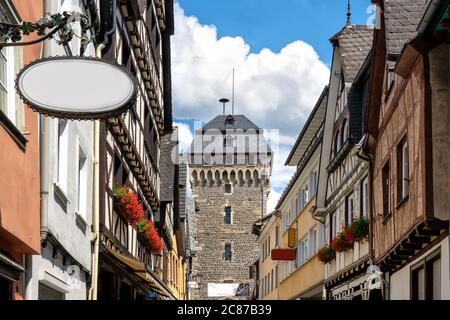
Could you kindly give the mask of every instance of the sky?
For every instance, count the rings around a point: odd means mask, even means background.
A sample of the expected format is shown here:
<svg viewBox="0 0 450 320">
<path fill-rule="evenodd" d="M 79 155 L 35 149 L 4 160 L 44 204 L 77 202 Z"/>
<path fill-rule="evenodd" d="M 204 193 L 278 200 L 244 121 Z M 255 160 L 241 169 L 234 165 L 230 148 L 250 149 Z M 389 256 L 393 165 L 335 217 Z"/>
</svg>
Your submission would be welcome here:
<svg viewBox="0 0 450 320">
<path fill-rule="evenodd" d="M 180 146 L 185 150 L 193 139 L 194 121 L 207 122 L 222 112 L 222 106 L 218 102 L 219 98 L 231 96 L 232 70 L 236 69 L 236 89 L 235 96 L 236 114 L 244 114 L 252 121 L 272 134 L 279 134 L 279 144 L 271 147 L 275 153 L 271 183 L 271 190 L 268 201 L 268 212 L 274 208 L 280 195 L 293 174 L 295 168 L 283 166 L 285 161 L 303 125 L 324 87 L 328 82 L 333 48 L 328 40 L 346 24 L 347 0 L 177 0 L 175 4 L 175 34 L 172 39 L 172 70 L 174 123 L 179 127 Z M 371 22 L 374 16 L 370 0 L 351 0 L 352 24 L 366 24 Z"/>
</svg>

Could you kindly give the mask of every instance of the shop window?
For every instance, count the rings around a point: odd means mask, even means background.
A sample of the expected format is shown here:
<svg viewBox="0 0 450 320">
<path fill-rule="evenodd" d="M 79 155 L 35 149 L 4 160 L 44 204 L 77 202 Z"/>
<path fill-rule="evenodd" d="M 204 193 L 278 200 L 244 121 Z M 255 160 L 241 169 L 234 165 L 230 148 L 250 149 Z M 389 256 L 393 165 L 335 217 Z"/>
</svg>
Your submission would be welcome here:
<svg viewBox="0 0 450 320">
<path fill-rule="evenodd" d="M 441 259 L 440 250 L 436 251 L 411 268 L 411 300 L 441 300 Z"/>
</svg>

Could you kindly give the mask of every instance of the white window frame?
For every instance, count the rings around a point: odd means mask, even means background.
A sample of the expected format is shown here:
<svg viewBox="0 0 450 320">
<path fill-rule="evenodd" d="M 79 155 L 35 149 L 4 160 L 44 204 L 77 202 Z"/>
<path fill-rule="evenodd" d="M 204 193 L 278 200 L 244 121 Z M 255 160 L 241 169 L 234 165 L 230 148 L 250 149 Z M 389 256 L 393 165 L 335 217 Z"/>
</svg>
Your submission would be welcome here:
<svg viewBox="0 0 450 320">
<path fill-rule="evenodd" d="M 15 81 L 17 68 L 15 63 L 20 62 L 20 67 L 23 63 L 19 61 L 21 57 L 22 48 L 16 47 L 4 47 L 0 52 L 1 57 L 5 60 L 4 70 L 5 74 L 5 83 L 0 82 L 0 85 L 5 95 L 5 104 L 3 112 L 14 125 L 22 132 L 24 128 L 23 119 L 23 111 L 24 106 L 21 100 L 17 99 L 17 96 L 15 92 Z M 18 111 L 20 113 L 18 116 Z M 20 107 L 22 110 L 19 110 Z"/>
<path fill-rule="evenodd" d="M 349 225 L 353 222 L 353 220 L 355 217 L 355 204 L 354 193 L 350 193 L 345 199 L 346 199 L 346 204 L 345 202 L 346 207 L 345 214 L 347 215 L 346 219 Z"/>
<path fill-rule="evenodd" d="M 361 186 L 361 199 L 362 203 L 361 214 L 363 217 L 367 217 L 368 215 L 369 201 L 368 194 L 369 190 L 368 179 L 367 177 L 363 179 Z"/>
<path fill-rule="evenodd" d="M 311 198 L 315 195 L 317 191 L 318 179 L 318 174 L 317 170 L 312 170 L 310 174 L 310 184 L 311 188 L 310 192 L 311 194 Z"/>
<path fill-rule="evenodd" d="M 309 252 L 309 256 L 312 257 L 316 254 L 317 250 L 317 232 L 316 227 L 314 227 L 310 229 L 309 234 Z"/>
<path fill-rule="evenodd" d="M 57 150 L 57 185 L 62 191 L 66 193 L 67 189 L 68 177 L 68 143 L 69 145 L 68 136 L 68 121 L 61 119 L 56 120 L 56 124 L 57 144 L 56 142 Z M 64 127 L 61 134 L 61 127 L 64 126 Z"/>
<path fill-rule="evenodd" d="M 302 242 L 303 260 L 303 264 L 307 262 L 308 261 L 310 256 L 309 255 L 309 240 L 307 235 Z"/>
<path fill-rule="evenodd" d="M 77 182 L 77 211 L 78 215 L 82 217 L 84 221 L 87 221 L 87 206 L 88 200 L 87 202 L 88 190 L 88 158 L 86 153 L 80 143 L 79 145 L 78 150 L 78 159 Z"/>
</svg>

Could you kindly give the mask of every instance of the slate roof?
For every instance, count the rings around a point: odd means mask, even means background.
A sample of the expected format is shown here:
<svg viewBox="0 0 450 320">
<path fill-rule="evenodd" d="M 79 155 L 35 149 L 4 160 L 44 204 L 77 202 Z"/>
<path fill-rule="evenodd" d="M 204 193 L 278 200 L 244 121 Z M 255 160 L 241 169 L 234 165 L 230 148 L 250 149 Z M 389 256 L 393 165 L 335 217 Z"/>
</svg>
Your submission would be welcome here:
<svg viewBox="0 0 450 320">
<path fill-rule="evenodd" d="M 369 52 L 372 46 L 374 30 L 373 28 L 367 26 L 357 25 L 351 25 L 345 27 L 332 38 L 331 42 L 339 46 L 342 56 L 344 77 L 346 82 L 352 82 L 356 77 L 359 71 L 364 63 Z"/>
<path fill-rule="evenodd" d="M 209 146 L 208 150 L 211 152 L 211 147 L 221 145 L 224 147 L 219 149 L 214 148 L 214 152 L 217 154 L 230 153 L 233 149 L 235 153 L 267 154 L 272 152 L 263 135 L 263 130 L 252 122 L 244 115 L 234 115 L 234 120 L 233 124 L 226 124 L 225 120 L 230 115 L 219 115 L 206 124 L 201 130 L 197 130 L 188 152 L 190 154 L 200 154 Z M 234 147 L 230 146 L 227 147 L 223 146 L 223 139 L 228 136 L 236 139 L 235 145 Z M 247 132 L 250 129 L 254 129 L 254 131 Z M 243 139 L 239 137 L 246 137 Z M 240 131 L 241 128 L 243 132 Z"/>
<path fill-rule="evenodd" d="M 420 22 L 425 11 L 429 4 L 430 0 L 384 0 L 385 13 L 386 47 L 388 52 L 400 54 L 405 44 L 417 35 L 417 27 Z"/>
<path fill-rule="evenodd" d="M 285 160 L 285 165 L 297 166 L 308 150 L 312 140 L 316 137 L 318 131 L 322 125 L 325 119 L 328 100 L 328 85 L 324 87 L 324 88 L 316 104 L 312 110 L 301 131 L 286 161 Z"/>
<path fill-rule="evenodd" d="M 259 127 L 249 120 L 246 116 L 242 115 L 233 115 L 234 121 L 234 125 L 227 125 L 226 120 L 229 115 L 218 115 L 204 126 L 203 130 L 213 129 L 217 129 L 223 131 L 231 129 L 241 129 L 245 130 L 250 129 L 256 129 L 254 130 L 260 129 Z"/>
</svg>

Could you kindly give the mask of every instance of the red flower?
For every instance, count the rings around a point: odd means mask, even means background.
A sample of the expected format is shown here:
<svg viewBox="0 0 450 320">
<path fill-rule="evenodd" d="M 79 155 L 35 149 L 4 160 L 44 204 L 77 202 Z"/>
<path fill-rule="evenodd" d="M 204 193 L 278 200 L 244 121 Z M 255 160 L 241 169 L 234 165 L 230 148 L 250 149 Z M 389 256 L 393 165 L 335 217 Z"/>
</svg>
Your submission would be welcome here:
<svg viewBox="0 0 450 320">
<path fill-rule="evenodd" d="M 126 218 L 129 224 L 136 228 L 138 232 L 152 251 L 156 252 L 161 252 L 163 248 L 163 243 L 152 221 L 145 218 L 146 214 L 141 203 L 138 198 L 130 188 L 125 186 L 123 186 L 115 189 L 113 194 L 115 203 L 119 213 Z"/>
</svg>

